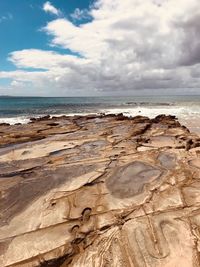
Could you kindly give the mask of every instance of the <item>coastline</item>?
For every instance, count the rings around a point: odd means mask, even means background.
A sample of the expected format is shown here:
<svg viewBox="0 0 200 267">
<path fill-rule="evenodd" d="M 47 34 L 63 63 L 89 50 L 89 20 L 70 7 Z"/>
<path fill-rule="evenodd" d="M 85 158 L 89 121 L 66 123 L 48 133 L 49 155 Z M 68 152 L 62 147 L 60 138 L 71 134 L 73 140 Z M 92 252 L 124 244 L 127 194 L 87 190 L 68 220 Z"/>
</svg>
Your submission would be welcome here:
<svg viewBox="0 0 200 267">
<path fill-rule="evenodd" d="M 157 116 L 161 114 L 167 115 L 176 116 L 182 125 L 184 125 L 193 132 L 199 135 L 200 133 L 200 111 L 196 111 L 195 106 L 192 111 L 190 107 L 185 107 L 181 106 L 177 107 L 171 106 L 167 108 L 163 108 L 162 106 L 154 107 L 150 107 L 152 108 L 146 106 L 142 107 L 126 107 L 101 109 L 101 110 L 95 112 L 75 113 L 52 114 L 42 114 L 33 116 L 29 115 L 9 117 L 0 117 L 0 124 L 7 123 L 11 125 L 20 124 L 27 124 L 31 122 L 30 118 L 41 118 L 49 115 L 51 119 L 55 117 L 60 118 L 64 116 L 68 117 L 81 116 L 83 117 L 92 115 L 99 116 L 102 114 L 109 115 L 115 115 L 122 114 L 125 116 L 129 117 L 142 116 L 146 116 L 152 119 Z"/>
<path fill-rule="evenodd" d="M 200 28 L 200 1 L 150 0 L 146 1 L 130 0 L 90 0 L 66 1 L 51 0 L 0 1 L 0 30 L 1 34 L 0 57 L 0 267 L 200 267 Z"/>
<path fill-rule="evenodd" d="M 132 96 L 128 97 L 74 97 L 54 98 L 50 97 L 48 98 L 32 97 L 0 98 L 0 123 L 8 123 L 12 124 L 19 123 L 25 123 L 29 122 L 30 117 L 39 117 L 48 115 L 53 116 L 60 116 L 64 115 L 69 116 L 78 115 L 99 114 L 103 113 L 108 114 L 116 114 L 123 113 L 124 115 L 133 117 L 139 115 L 145 116 L 153 118 L 159 115 L 159 114 L 172 115 L 176 116 L 180 121 L 187 119 L 200 118 L 200 96 Z"/>
</svg>

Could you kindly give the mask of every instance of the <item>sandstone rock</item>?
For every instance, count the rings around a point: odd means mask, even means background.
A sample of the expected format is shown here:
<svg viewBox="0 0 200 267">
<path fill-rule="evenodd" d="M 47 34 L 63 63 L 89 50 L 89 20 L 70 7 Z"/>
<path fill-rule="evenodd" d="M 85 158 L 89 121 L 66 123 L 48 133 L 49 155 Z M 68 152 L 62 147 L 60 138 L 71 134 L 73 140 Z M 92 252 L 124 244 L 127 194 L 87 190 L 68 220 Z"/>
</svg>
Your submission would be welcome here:
<svg viewBox="0 0 200 267">
<path fill-rule="evenodd" d="M 127 118 L 122 115 L 102 115 L 78 116 L 71 117 L 49 118 L 37 119 L 26 125 L 1 125 L 0 142 L 0 266 L 7 267 L 83 266 L 87 267 L 102 266 L 124 267 L 128 266 L 139 267 L 175 267 L 180 265 L 184 267 L 195 267 L 200 266 L 199 256 L 200 242 L 200 148 L 199 137 L 191 133 L 177 121 L 175 117 L 161 115 L 152 120 L 146 117 L 138 116 L 134 118 Z"/>
</svg>

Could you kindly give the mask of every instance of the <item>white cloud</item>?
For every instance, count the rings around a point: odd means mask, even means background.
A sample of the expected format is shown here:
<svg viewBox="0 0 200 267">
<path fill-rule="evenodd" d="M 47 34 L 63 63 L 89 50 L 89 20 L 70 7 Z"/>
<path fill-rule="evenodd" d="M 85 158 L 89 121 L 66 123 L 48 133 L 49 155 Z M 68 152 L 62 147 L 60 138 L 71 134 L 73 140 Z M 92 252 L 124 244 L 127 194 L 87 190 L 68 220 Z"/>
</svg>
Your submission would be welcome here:
<svg viewBox="0 0 200 267">
<path fill-rule="evenodd" d="M 61 69 L 65 68 L 72 67 L 73 64 L 78 64 L 80 65 L 89 60 L 78 58 L 72 55 L 62 55 L 57 53 L 53 51 L 47 51 L 35 49 L 28 49 L 26 50 L 17 51 L 10 53 L 8 60 L 9 59 L 16 67 L 23 68 L 27 68 L 40 69 L 49 70 L 57 68 L 61 68 Z"/>
<path fill-rule="evenodd" d="M 13 19 L 13 15 L 10 13 L 7 14 L 2 16 L 0 16 L 0 23 L 2 23 L 4 21 L 8 20 L 12 20 Z"/>
<path fill-rule="evenodd" d="M 87 9 L 82 9 L 76 8 L 72 14 L 69 16 L 71 16 L 73 20 L 79 20 L 86 19 L 90 18 L 89 10 Z"/>
<path fill-rule="evenodd" d="M 60 54 L 52 51 L 29 49 L 11 52 L 9 59 L 19 70 L 12 72 L 0 72 L 0 78 L 10 78 L 18 82 L 32 83 L 35 88 L 46 88 L 54 94 L 72 92 L 77 95 L 77 90 L 82 90 L 83 94 L 90 92 L 105 92 L 109 91 L 114 94 L 121 91 L 131 91 L 145 89 L 159 89 L 164 88 L 168 89 L 195 88 L 199 91 L 200 83 L 200 41 L 200 32 L 199 28 L 200 18 L 200 0 L 147 0 L 143 1 L 137 0 L 98 0 L 87 13 L 92 17 L 92 21 L 77 26 L 65 18 L 58 18 L 51 21 L 43 28 L 43 32 L 50 36 L 52 49 L 58 47 L 71 50 L 73 54 Z M 75 11 L 73 14 L 77 14 L 77 18 L 83 14 L 84 10 Z M 34 68 L 34 72 L 27 69 Z"/>
<path fill-rule="evenodd" d="M 61 13 L 61 11 L 52 5 L 51 2 L 47 1 L 48 2 L 45 2 L 43 6 L 43 10 L 48 13 L 55 14 L 53 15 L 59 16 Z"/>
</svg>

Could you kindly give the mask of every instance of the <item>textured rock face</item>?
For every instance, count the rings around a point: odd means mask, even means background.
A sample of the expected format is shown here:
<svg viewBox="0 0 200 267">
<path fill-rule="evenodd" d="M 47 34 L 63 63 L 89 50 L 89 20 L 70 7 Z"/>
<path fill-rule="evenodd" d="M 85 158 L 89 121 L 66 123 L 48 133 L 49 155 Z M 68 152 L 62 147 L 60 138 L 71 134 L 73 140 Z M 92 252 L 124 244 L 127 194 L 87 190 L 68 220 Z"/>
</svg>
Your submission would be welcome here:
<svg viewBox="0 0 200 267">
<path fill-rule="evenodd" d="M 124 267 L 128 266 L 139 267 L 173 267 L 178 266 L 187 267 L 200 266 L 199 254 L 200 240 L 200 139 L 178 123 L 174 117 L 166 116 L 159 116 L 152 120 L 145 117 L 136 117 L 131 119 L 121 116 L 102 116 L 50 118 L 46 117 L 39 120 L 32 120 L 31 124 L 10 126 L 5 124 L 0 126 L 0 266 L 4 267 L 11 266 L 21 267 L 46 266 L 79 266 L 92 267 L 109 266 Z"/>
</svg>

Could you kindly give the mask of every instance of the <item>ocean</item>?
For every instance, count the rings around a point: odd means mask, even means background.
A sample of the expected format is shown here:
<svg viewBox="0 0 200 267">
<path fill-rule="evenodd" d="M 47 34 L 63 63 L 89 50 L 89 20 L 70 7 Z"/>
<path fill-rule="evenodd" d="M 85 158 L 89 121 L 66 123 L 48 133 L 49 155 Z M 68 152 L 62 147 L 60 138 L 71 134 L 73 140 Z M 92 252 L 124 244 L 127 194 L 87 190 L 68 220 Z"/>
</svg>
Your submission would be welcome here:
<svg viewBox="0 0 200 267">
<path fill-rule="evenodd" d="M 78 114 L 80 115 L 106 113 L 106 114 L 113 113 L 122 113 L 128 116 L 144 115 L 152 118 L 160 114 L 168 114 L 177 116 L 181 120 L 195 116 L 200 118 L 200 96 L 132 96 L 130 97 L 0 97 L 0 123 L 5 122 L 12 124 L 19 123 L 27 123 L 31 117 L 38 117 L 46 115 L 56 116 L 63 115 L 74 115 Z"/>
</svg>

